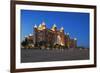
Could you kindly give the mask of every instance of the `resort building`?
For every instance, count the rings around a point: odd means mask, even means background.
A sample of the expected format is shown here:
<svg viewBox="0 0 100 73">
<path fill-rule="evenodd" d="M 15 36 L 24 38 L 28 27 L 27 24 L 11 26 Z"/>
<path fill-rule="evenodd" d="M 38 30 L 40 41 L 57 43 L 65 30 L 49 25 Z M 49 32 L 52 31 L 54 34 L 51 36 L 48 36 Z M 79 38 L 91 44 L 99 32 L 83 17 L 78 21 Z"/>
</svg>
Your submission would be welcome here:
<svg viewBox="0 0 100 73">
<path fill-rule="evenodd" d="M 57 24 L 53 24 L 52 28 L 47 28 L 45 22 L 43 22 L 38 26 L 35 24 L 33 28 L 33 34 L 31 34 L 27 37 L 27 41 L 33 46 L 36 47 L 40 47 L 44 46 L 45 48 L 50 47 L 58 47 L 56 48 L 60 47 L 61 49 L 61 47 L 68 48 L 76 48 L 77 46 L 77 39 L 76 38 L 72 39 L 70 38 L 69 33 L 65 33 L 64 29 L 62 26 L 59 30 L 56 25 Z"/>
</svg>

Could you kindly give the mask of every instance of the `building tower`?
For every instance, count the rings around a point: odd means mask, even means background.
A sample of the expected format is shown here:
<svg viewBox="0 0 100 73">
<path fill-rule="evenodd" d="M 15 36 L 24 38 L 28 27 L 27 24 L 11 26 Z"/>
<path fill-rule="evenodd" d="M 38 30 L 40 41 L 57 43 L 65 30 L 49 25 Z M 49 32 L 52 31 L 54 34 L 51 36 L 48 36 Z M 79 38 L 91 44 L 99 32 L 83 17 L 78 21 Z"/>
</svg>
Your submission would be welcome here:
<svg viewBox="0 0 100 73">
<path fill-rule="evenodd" d="M 46 42 L 46 26 L 45 22 L 42 22 L 41 27 L 42 25 L 42 34 L 43 32 L 42 37 L 43 41 Z"/>
<path fill-rule="evenodd" d="M 74 48 L 77 48 L 77 38 L 74 38 Z"/>
<path fill-rule="evenodd" d="M 61 45 L 64 46 L 65 46 L 65 38 L 64 29 L 65 28 L 61 27 L 60 31 L 61 35 L 60 33 L 61 39 Z"/>
<path fill-rule="evenodd" d="M 46 25 L 45 22 L 42 22 L 42 28 L 43 30 L 46 29 Z"/>
<path fill-rule="evenodd" d="M 56 24 L 54 24 L 51 29 L 53 33 L 53 40 L 54 38 L 53 42 L 55 46 L 57 43 L 57 28 Z"/>
<path fill-rule="evenodd" d="M 69 33 L 65 33 L 65 43 L 67 48 L 70 48 L 70 38 Z"/>
<path fill-rule="evenodd" d="M 57 27 L 56 24 L 54 24 L 51 29 L 53 31 L 57 31 Z"/>
<path fill-rule="evenodd" d="M 37 34 L 38 28 L 37 30 L 37 26 L 36 23 L 33 29 L 33 34 L 34 34 L 33 38 L 34 46 L 36 46 L 37 42 Z"/>
</svg>

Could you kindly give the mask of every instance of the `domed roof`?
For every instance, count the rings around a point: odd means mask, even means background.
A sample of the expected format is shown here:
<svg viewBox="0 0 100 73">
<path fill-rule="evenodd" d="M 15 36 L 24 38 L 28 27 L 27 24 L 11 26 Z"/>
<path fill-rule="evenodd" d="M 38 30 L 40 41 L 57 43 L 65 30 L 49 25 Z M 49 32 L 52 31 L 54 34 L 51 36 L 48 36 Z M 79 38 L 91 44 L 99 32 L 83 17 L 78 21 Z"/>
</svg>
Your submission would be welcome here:
<svg viewBox="0 0 100 73">
<path fill-rule="evenodd" d="M 69 35 L 69 33 L 66 34 Z"/>
<path fill-rule="evenodd" d="M 63 32 L 64 28 L 62 27 L 61 26 L 60 32 Z"/>
<path fill-rule="evenodd" d="M 57 27 L 55 23 L 53 26 L 54 28 Z"/>
<path fill-rule="evenodd" d="M 41 30 L 42 29 L 42 25 L 41 24 L 38 26 L 38 30 Z"/>
<path fill-rule="evenodd" d="M 37 27 L 41 28 L 42 25 L 41 24 Z"/>
<path fill-rule="evenodd" d="M 55 31 L 56 25 L 57 24 L 54 24 L 51 29 L 51 30 Z"/>
<path fill-rule="evenodd" d="M 46 29 L 46 25 L 45 22 L 42 22 L 42 29 Z"/>
<path fill-rule="evenodd" d="M 77 38 L 74 38 L 74 40 L 77 40 Z"/>
<path fill-rule="evenodd" d="M 32 36 L 32 34 L 29 34 L 29 36 Z"/>
<path fill-rule="evenodd" d="M 46 25 L 45 22 L 42 22 L 42 25 Z"/>
<path fill-rule="evenodd" d="M 64 28 L 62 26 L 60 30 L 64 30 Z"/>
<path fill-rule="evenodd" d="M 35 24 L 34 28 L 37 28 L 37 25 Z"/>
</svg>

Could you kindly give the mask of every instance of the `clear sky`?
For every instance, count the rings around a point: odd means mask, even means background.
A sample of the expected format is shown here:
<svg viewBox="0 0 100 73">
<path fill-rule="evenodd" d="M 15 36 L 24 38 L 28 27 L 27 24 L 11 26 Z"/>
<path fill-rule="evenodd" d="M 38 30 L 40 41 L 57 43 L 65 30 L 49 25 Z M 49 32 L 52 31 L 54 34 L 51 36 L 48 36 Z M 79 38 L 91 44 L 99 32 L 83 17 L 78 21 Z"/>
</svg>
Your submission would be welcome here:
<svg viewBox="0 0 100 73">
<path fill-rule="evenodd" d="M 21 39 L 23 39 L 25 35 L 26 36 L 27 36 L 31 33 L 33 33 L 33 27 L 36 23 L 37 26 L 43 22 L 43 20 L 46 24 L 47 28 L 50 28 L 54 25 L 52 24 L 56 24 L 57 28 L 58 29 L 59 29 L 63 26 L 64 27 L 64 31 L 67 33 L 69 33 L 70 37 L 73 38 L 77 38 L 78 47 L 79 46 L 89 47 L 89 13 L 85 13 L 73 12 L 60 12 L 56 11 L 58 12 L 54 11 L 44 11 L 28 10 L 21 10 Z"/>
</svg>

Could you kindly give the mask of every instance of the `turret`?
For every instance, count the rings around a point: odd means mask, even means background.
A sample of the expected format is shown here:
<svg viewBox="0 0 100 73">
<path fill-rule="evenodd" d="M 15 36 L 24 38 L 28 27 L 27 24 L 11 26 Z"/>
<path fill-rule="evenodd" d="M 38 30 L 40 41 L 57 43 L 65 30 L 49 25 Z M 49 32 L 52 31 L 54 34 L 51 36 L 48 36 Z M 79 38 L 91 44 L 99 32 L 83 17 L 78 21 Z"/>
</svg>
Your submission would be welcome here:
<svg viewBox="0 0 100 73">
<path fill-rule="evenodd" d="M 42 30 L 42 26 L 41 23 L 38 27 L 38 30 Z"/>
<path fill-rule="evenodd" d="M 43 23 L 41 24 L 45 26 L 46 25 L 45 22 L 41 22 Z"/>
<path fill-rule="evenodd" d="M 77 39 L 78 38 L 74 38 L 75 42 Z"/>
<path fill-rule="evenodd" d="M 76 49 L 77 45 L 77 38 L 74 38 L 74 46 Z"/>
<path fill-rule="evenodd" d="M 37 32 L 38 28 L 36 24 L 35 24 L 33 28 L 34 29 L 33 33 L 35 34 Z"/>
<path fill-rule="evenodd" d="M 69 33 L 66 34 L 69 35 Z"/>
<path fill-rule="evenodd" d="M 35 24 L 34 28 L 37 28 L 37 25 Z"/>
<path fill-rule="evenodd" d="M 46 25 L 45 22 L 42 22 L 42 29 L 46 29 Z"/>
<path fill-rule="evenodd" d="M 60 32 L 63 32 L 64 34 L 64 29 L 65 28 L 61 27 Z"/>
<path fill-rule="evenodd" d="M 37 36 L 38 28 L 36 24 L 35 24 L 33 34 L 34 34 L 33 41 L 35 45 L 37 40 Z"/>
<path fill-rule="evenodd" d="M 29 36 L 32 36 L 32 34 L 29 34 Z"/>
<path fill-rule="evenodd" d="M 54 24 L 51 29 L 52 31 L 56 31 L 57 29 L 56 24 Z"/>
<path fill-rule="evenodd" d="M 65 36 L 66 42 L 67 43 L 65 43 L 68 49 L 69 47 L 70 49 L 70 38 L 69 33 L 65 33 L 66 37 Z"/>
</svg>

